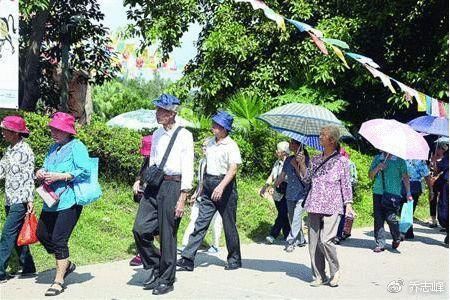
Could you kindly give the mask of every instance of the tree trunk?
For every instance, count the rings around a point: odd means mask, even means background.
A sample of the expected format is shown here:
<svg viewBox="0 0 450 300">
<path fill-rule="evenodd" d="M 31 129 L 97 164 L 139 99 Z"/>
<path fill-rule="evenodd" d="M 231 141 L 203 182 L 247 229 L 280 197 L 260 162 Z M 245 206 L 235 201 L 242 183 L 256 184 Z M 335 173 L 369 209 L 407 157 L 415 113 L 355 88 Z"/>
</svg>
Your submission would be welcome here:
<svg viewBox="0 0 450 300">
<path fill-rule="evenodd" d="M 32 24 L 32 32 L 30 36 L 30 45 L 25 58 L 23 73 L 20 77 L 22 79 L 23 95 L 20 102 L 20 108 L 29 111 L 34 111 L 36 107 L 36 104 L 40 96 L 39 79 L 42 75 L 41 73 L 40 62 L 41 46 L 45 31 L 45 25 L 49 16 L 49 10 L 44 10 L 39 12 L 33 17 Z"/>
</svg>

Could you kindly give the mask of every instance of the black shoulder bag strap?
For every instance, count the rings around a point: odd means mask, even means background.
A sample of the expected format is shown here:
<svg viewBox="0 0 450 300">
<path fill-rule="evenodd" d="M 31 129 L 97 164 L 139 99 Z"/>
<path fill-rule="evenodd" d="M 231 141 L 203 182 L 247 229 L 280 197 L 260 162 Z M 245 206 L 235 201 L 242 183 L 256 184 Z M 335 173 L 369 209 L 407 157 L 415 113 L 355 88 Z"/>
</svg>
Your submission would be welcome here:
<svg viewBox="0 0 450 300">
<path fill-rule="evenodd" d="M 312 178 L 322 166 L 332 158 L 338 155 L 340 153 L 336 151 L 335 150 L 334 154 L 333 154 L 325 159 L 316 169 L 314 169 L 311 175 L 311 184 L 306 194 L 305 195 L 304 199 L 301 205 L 303 207 L 304 207 L 307 197 L 311 189 L 312 185 Z"/>
<path fill-rule="evenodd" d="M 167 161 L 168 157 L 170 153 L 176 138 L 179 132 L 183 127 L 179 126 L 175 131 L 173 134 L 166 150 L 162 160 L 158 168 L 162 171 Z"/>
</svg>

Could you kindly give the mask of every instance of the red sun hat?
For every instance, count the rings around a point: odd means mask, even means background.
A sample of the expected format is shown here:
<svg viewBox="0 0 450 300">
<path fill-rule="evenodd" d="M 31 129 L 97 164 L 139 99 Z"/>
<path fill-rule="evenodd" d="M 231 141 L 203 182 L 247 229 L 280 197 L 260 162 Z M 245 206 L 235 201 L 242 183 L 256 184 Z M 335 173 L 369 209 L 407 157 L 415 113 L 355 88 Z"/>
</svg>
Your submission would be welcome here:
<svg viewBox="0 0 450 300">
<path fill-rule="evenodd" d="M 144 136 L 141 141 L 141 143 L 140 154 L 144 156 L 149 156 L 151 151 L 152 141 L 152 135 L 147 135 L 149 136 Z"/>
<path fill-rule="evenodd" d="M 27 127 L 26 128 L 26 123 L 24 119 L 22 117 L 18 116 L 6 116 L 2 121 L 0 125 L 0 127 L 5 129 L 11 131 L 24 134 L 29 135 L 29 131 Z"/>
<path fill-rule="evenodd" d="M 75 120 L 74 116 L 71 115 L 63 112 L 58 112 L 53 115 L 51 120 L 48 125 L 48 126 L 59 130 L 68 133 L 75 135 L 76 133 L 75 124 Z"/>
</svg>

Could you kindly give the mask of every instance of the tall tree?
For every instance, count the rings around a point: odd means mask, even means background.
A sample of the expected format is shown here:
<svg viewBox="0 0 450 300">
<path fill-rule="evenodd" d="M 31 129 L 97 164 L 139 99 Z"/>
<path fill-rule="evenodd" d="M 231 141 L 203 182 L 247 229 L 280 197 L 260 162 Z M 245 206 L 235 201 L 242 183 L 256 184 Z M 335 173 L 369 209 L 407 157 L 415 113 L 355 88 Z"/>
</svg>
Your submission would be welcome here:
<svg viewBox="0 0 450 300">
<path fill-rule="evenodd" d="M 292 25 L 286 23 L 286 31 L 279 31 L 274 22 L 266 18 L 261 10 L 253 10 L 249 3 L 237 3 L 231 0 L 184 0 L 180 1 L 166 0 L 124 0 L 128 7 L 128 17 L 134 21 L 132 32 L 141 36 L 145 46 L 157 40 L 166 55 L 176 46 L 190 23 L 197 22 L 203 26 L 197 45 L 197 56 L 187 65 L 183 79 L 178 82 L 174 91 L 179 94 L 186 93 L 193 87 L 200 87 L 197 99 L 209 113 L 236 92 L 242 92 L 265 99 L 270 107 L 274 97 L 288 93 L 300 96 L 305 90 L 316 91 L 332 99 L 345 100 L 349 108 L 340 115 L 351 122 L 357 123 L 374 116 L 390 115 L 403 103 L 400 94 L 393 96 L 359 64 L 351 64 L 351 69 L 347 71 L 335 55 L 323 56 L 306 33 L 301 33 Z M 340 39 L 347 42 L 353 51 L 373 58 L 387 74 L 435 97 L 448 98 L 448 2 L 439 0 L 408 0 L 390 1 L 386 0 L 366 1 L 296 0 L 290 1 L 270 0 L 264 2 L 277 12 L 289 18 L 307 23 L 323 31 L 326 37 Z M 414 111 L 412 107 L 407 113 Z"/>
<path fill-rule="evenodd" d="M 84 71 L 90 74 L 90 82 L 100 84 L 113 77 L 117 67 L 113 64 L 114 54 L 108 47 L 110 43 L 108 29 L 101 24 L 104 17 L 96 0 L 50 0 L 44 8 L 34 6 L 30 8 L 27 1 L 21 1 L 21 55 L 20 70 L 21 76 L 20 107 L 29 110 L 34 110 L 39 99 L 48 105 L 55 107 L 59 104 L 59 87 L 55 80 L 55 72 L 61 61 L 62 52 L 63 28 L 68 25 L 69 31 L 70 55 L 69 59 L 70 71 Z M 46 1 L 33 0 L 41 3 Z"/>
</svg>

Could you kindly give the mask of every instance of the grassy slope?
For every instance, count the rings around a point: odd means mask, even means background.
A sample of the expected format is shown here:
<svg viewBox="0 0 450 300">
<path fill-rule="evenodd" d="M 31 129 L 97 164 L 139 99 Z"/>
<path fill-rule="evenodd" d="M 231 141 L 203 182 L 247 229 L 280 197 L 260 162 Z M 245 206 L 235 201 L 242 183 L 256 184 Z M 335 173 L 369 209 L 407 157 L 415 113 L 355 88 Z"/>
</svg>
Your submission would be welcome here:
<svg viewBox="0 0 450 300">
<path fill-rule="evenodd" d="M 92 205 L 85 207 L 80 220 L 74 232 L 70 241 L 71 256 L 74 261 L 80 264 L 98 263 L 131 257 L 134 253 L 134 241 L 131 231 L 137 207 L 131 196 L 130 187 L 124 184 L 103 182 L 104 195 L 101 200 Z M 238 185 L 240 197 L 238 207 L 237 221 L 242 243 L 260 240 L 267 234 L 275 217 L 276 213 L 273 203 L 258 196 L 258 191 L 264 181 L 262 179 L 248 178 L 239 181 Z M 359 190 L 360 197 L 355 204 L 358 216 L 355 226 L 372 226 L 371 190 Z M 54 262 L 41 245 L 32 245 L 32 251 L 39 271 L 54 267 Z M 428 215 L 428 202 L 422 196 L 416 215 L 419 219 L 426 219 Z M 189 210 L 182 220 L 178 236 L 180 242 L 185 228 L 189 220 Z M 0 228 L 4 220 L 4 210 L 0 211 Z M 41 204 L 37 201 L 37 211 L 40 212 Z M 204 243 L 211 241 L 210 233 Z M 1 201 L 4 201 L 2 192 Z M 222 235 L 222 244 L 225 239 Z"/>
</svg>

